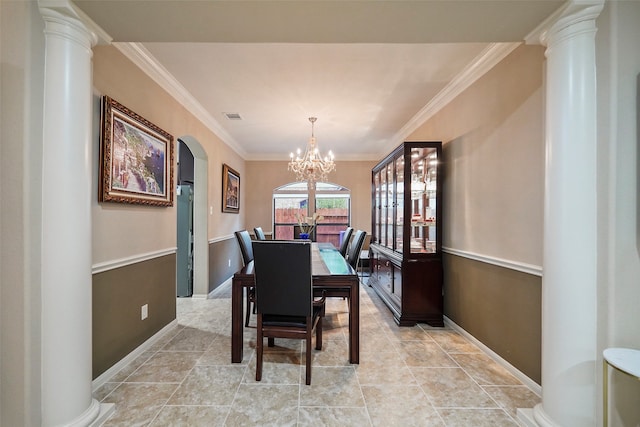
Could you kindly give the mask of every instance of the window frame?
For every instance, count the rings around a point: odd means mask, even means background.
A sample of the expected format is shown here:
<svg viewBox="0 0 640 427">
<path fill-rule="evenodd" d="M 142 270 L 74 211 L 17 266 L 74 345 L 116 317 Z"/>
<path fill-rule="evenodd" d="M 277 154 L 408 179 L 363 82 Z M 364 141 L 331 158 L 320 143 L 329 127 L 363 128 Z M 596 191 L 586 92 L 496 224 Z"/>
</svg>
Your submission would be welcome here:
<svg viewBox="0 0 640 427">
<path fill-rule="evenodd" d="M 276 200 L 281 199 L 301 197 L 306 197 L 307 207 L 306 216 L 311 216 L 313 212 L 317 212 L 318 199 L 327 198 L 345 198 L 347 201 L 347 222 L 319 222 L 317 229 L 333 226 L 341 226 L 348 227 L 351 223 L 351 191 L 347 188 L 335 183 L 323 182 L 316 183 L 316 187 L 309 189 L 305 182 L 291 182 L 275 189 L 272 194 L 272 214 L 273 238 L 278 239 L 282 238 L 277 231 L 282 227 L 293 226 L 298 222 L 291 223 L 287 222 L 276 222 Z"/>
</svg>

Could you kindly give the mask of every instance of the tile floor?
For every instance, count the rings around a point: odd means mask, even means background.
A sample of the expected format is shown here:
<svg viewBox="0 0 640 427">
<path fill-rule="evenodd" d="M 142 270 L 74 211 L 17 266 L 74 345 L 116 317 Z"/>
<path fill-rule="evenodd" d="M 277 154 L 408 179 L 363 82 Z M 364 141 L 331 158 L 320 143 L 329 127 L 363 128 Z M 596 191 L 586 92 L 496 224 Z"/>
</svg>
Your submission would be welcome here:
<svg viewBox="0 0 640 427">
<path fill-rule="evenodd" d="M 400 328 L 396 326 L 389 311 L 371 288 L 361 284 L 361 352 L 359 365 L 348 364 L 347 302 L 338 298 L 328 299 L 323 331 L 324 345 L 321 351 L 314 350 L 311 386 L 304 385 L 304 356 L 302 340 L 276 340 L 276 347 L 266 350 L 262 382 L 255 382 L 255 328 L 245 329 L 244 360 L 242 364 L 230 364 L 230 286 L 217 291 L 214 298 L 206 300 L 180 298 L 177 304 L 178 326 L 165 335 L 156 345 L 117 374 L 94 394 L 99 401 L 115 403 L 115 411 L 104 426 L 468 426 L 518 426 L 515 408 L 531 408 L 540 401 L 539 397 L 463 337 L 451 329 L 434 328 L 421 324 L 411 328 Z"/>
</svg>

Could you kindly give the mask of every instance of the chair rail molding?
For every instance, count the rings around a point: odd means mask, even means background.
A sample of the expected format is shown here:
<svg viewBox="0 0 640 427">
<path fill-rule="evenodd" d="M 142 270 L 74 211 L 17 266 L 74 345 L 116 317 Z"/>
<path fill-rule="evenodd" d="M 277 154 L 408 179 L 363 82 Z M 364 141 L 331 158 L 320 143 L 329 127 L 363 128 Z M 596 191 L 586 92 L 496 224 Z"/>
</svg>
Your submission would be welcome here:
<svg viewBox="0 0 640 427">
<path fill-rule="evenodd" d="M 128 257 L 113 260 L 95 264 L 92 267 L 92 274 L 95 274 L 130 265 L 176 253 L 178 247 L 172 247 L 166 249 L 138 254 Z"/>
<path fill-rule="evenodd" d="M 476 253 L 447 247 L 443 247 L 443 252 L 454 255 L 506 268 L 537 276 L 542 277 L 543 273 L 543 267 L 541 266 L 515 261 L 505 259 Z"/>
</svg>

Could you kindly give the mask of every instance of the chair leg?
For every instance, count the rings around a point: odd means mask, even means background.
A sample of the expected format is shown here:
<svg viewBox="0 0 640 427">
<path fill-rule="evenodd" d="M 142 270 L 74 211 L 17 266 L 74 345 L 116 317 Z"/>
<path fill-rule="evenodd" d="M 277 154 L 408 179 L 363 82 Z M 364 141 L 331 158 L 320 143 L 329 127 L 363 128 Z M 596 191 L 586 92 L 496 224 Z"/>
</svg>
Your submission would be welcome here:
<svg viewBox="0 0 640 427">
<path fill-rule="evenodd" d="M 310 385 L 311 381 L 311 368 L 312 352 L 312 348 L 311 344 L 312 336 L 311 331 L 309 326 L 307 331 L 306 346 L 306 385 Z"/>
<path fill-rule="evenodd" d="M 323 341 L 322 338 L 322 316 L 320 316 L 317 323 L 316 328 L 316 350 L 321 350 Z"/>
<path fill-rule="evenodd" d="M 250 318 L 251 310 L 251 306 L 250 295 L 249 297 L 250 290 L 249 288 L 245 288 L 246 294 L 246 306 L 245 323 L 245 327 L 248 327 Z"/>
<path fill-rule="evenodd" d="M 256 381 L 261 381 L 262 370 L 263 358 L 263 341 L 262 330 L 261 319 L 259 319 L 257 328 L 258 328 L 257 336 L 256 357 Z"/>
</svg>

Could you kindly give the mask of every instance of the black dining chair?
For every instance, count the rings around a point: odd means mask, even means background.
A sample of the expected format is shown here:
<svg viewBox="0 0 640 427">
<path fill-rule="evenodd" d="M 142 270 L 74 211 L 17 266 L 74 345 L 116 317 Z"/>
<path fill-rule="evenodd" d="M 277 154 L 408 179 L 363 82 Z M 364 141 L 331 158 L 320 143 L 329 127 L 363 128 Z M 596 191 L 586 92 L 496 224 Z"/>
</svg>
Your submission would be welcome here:
<svg viewBox="0 0 640 427">
<path fill-rule="evenodd" d="M 366 235 L 366 231 L 358 230 L 355 234 L 352 240 L 346 255 L 346 259 L 353 269 L 357 271 L 357 267 L 360 255 L 364 242 Z"/>
<path fill-rule="evenodd" d="M 266 237 L 261 227 L 255 227 L 254 230 L 254 234 L 256 238 L 256 240 L 260 240 L 262 241 L 266 240 Z"/>
<path fill-rule="evenodd" d="M 252 241 L 249 233 L 247 230 L 235 231 L 235 235 L 239 244 L 243 260 L 245 266 L 254 260 L 254 256 L 252 246 Z M 246 303 L 245 326 L 246 328 L 248 326 L 252 309 L 251 308 L 253 303 L 253 312 L 256 313 L 255 304 L 255 287 L 248 287 L 246 290 Z"/>
<path fill-rule="evenodd" d="M 316 334 L 316 350 L 322 350 L 322 318 L 324 314 L 325 300 L 324 295 L 320 300 L 314 301 L 313 296 L 311 260 L 311 243 L 307 241 L 253 241 L 257 313 L 257 336 L 256 381 L 261 381 L 263 361 L 263 339 L 268 337 L 268 345 L 273 347 L 275 338 L 305 339 L 306 343 L 306 384 L 311 385 L 312 337 L 314 329 Z"/>
<path fill-rule="evenodd" d="M 346 257 L 347 249 L 348 249 L 352 233 L 353 233 L 353 228 L 351 227 L 347 227 L 343 235 L 343 240 L 340 246 L 339 251 L 343 257 Z"/>
</svg>

